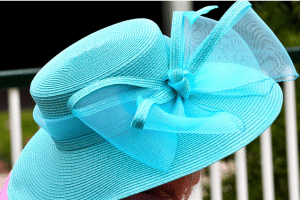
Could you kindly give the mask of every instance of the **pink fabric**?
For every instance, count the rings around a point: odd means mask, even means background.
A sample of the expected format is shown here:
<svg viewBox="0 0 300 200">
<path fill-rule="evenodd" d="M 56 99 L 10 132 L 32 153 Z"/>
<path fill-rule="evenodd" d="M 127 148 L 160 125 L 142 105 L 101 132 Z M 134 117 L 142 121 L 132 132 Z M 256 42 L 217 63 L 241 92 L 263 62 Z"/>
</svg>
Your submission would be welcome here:
<svg viewBox="0 0 300 200">
<path fill-rule="evenodd" d="M 10 173 L 6 179 L 5 183 L 3 187 L 0 192 L 0 200 L 8 200 L 8 196 L 7 191 L 8 186 L 11 173 Z"/>
</svg>

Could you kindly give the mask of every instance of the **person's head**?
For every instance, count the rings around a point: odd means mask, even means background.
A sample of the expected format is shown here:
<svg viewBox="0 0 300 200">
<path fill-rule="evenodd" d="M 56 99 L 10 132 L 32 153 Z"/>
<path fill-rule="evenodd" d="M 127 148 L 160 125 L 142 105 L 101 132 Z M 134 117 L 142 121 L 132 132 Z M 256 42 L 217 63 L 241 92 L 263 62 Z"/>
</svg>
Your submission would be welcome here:
<svg viewBox="0 0 300 200">
<path fill-rule="evenodd" d="M 169 200 L 187 200 L 190 196 L 192 192 L 194 187 L 200 180 L 204 173 L 204 169 L 200 170 L 185 176 L 159 186 L 150 189 L 142 192 L 138 194 L 144 194 L 152 197 L 161 198 L 166 198 Z M 124 199 L 134 199 L 134 196 L 137 196 L 133 195 Z"/>
</svg>

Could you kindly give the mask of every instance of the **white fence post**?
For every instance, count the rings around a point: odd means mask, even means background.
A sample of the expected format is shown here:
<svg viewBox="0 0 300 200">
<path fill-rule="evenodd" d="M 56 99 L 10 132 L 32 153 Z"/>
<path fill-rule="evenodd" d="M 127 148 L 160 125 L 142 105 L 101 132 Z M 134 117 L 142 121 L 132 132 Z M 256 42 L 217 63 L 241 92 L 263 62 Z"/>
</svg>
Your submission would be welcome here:
<svg viewBox="0 0 300 200">
<path fill-rule="evenodd" d="M 21 113 L 20 97 L 20 93 L 18 88 L 9 88 L 8 91 L 8 97 L 9 117 L 10 135 L 11 145 L 11 149 L 12 165 L 14 166 L 23 148 L 22 142 Z"/>
<path fill-rule="evenodd" d="M 299 169 L 298 148 L 297 130 L 296 109 L 295 86 L 294 81 L 285 81 L 284 84 L 284 101 L 286 125 L 286 137 L 287 155 L 288 177 L 289 199 L 292 200 L 299 200 L 300 196 L 299 179 Z"/>
<path fill-rule="evenodd" d="M 193 10 L 193 2 L 191 1 L 167 1 L 163 2 L 163 18 L 162 16 L 163 24 L 164 34 L 168 36 L 169 38 L 171 35 L 171 27 L 172 23 L 173 11 L 189 11 Z"/>
<path fill-rule="evenodd" d="M 173 2 L 172 3 L 172 10 L 175 11 L 190 11 L 193 9 L 193 5 L 192 2 L 188 1 L 175 1 Z M 173 16 L 173 11 L 172 14 Z"/>
<path fill-rule="evenodd" d="M 201 200 L 203 199 L 202 188 L 201 183 L 201 179 L 193 188 L 193 189 L 190 196 L 189 196 L 188 200 Z"/>
<path fill-rule="evenodd" d="M 199 196 L 198 200 L 202 200 L 204 195 L 203 194 L 203 189 L 202 182 L 202 178 L 199 183 L 198 191 L 197 189 L 196 191 L 199 195 Z"/>
<path fill-rule="evenodd" d="M 271 127 L 269 127 L 260 137 L 261 157 L 262 178 L 263 188 L 263 199 L 266 200 L 275 200 L 274 183 L 273 163 L 272 161 L 272 150 L 271 131 Z"/>
<path fill-rule="evenodd" d="M 210 187 L 211 199 L 214 200 L 222 200 L 222 180 L 220 168 L 220 161 L 218 161 L 213 164 L 209 166 L 210 170 Z"/>
<path fill-rule="evenodd" d="M 240 200 L 247 200 L 248 198 L 248 190 L 247 171 L 246 150 L 246 147 L 243 147 L 243 148 L 236 152 L 235 155 L 236 173 L 236 183 L 237 199 Z"/>
</svg>

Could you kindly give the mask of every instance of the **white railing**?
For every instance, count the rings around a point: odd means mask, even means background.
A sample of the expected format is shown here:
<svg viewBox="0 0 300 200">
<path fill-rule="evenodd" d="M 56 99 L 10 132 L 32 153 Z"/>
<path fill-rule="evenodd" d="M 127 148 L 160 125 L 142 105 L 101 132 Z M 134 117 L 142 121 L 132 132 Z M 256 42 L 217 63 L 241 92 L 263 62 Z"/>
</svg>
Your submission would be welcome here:
<svg viewBox="0 0 300 200">
<path fill-rule="evenodd" d="M 289 198 L 292 200 L 300 200 L 299 175 L 299 159 L 298 151 L 297 124 L 296 109 L 295 86 L 295 81 L 288 81 L 284 83 L 284 89 L 285 115 L 286 123 L 285 121 L 286 127 L 286 135 L 287 155 L 288 177 Z"/>
<path fill-rule="evenodd" d="M 9 119 L 10 134 L 11 148 L 11 156 L 12 164 L 13 166 L 16 162 L 23 148 L 22 143 L 21 113 L 20 94 L 20 92 L 18 88 L 9 88 L 8 91 L 8 99 Z"/>
<path fill-rule="evenodd" d="M 269 200 L 273 200 L 275 199 L 274 192 L 274 178 L 272 158 L 272 152 L 271 133 L 271 128 L 269 127 L 260 137 L 261 157 L 262 178 L 263 194 L 263 199 Z"/>
<path fill-rule="evenodd" d="M 245 200 L 248 199 L 248 195 L 247 172 L 246 151 L 246 149 L 244 146 L 243 148 L 236 152 L 235 155 L 236 173 L 236 185 L 237 195 L 237 199 L 241 200 Z M 218 200 L 220 199 L 215 199 Z"/>
</svg>

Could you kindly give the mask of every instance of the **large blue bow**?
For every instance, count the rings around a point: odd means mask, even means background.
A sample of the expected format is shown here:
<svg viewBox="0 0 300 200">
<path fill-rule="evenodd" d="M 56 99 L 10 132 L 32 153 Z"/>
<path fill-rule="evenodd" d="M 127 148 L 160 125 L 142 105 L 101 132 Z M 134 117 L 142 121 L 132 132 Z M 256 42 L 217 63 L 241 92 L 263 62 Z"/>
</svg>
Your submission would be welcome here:
<svg viewBox="0 0 300 200">
<path fill-rule="evenodd" d="M 205 64 L 205 62 L 222 36 L 238 21 L 243 17 L 250 8 L 251 4 L 246 1 L 238 1 L 227 11 L 211 32 L 200 45 L 189 59 L 186 64 L 183 64 L 184 40 L 184 20 L 188 19 L 191 25 L 201 15 L 208 12 L 218 6 L 208 6 L 196 12 L 174 12 L 171 35 L 170 56 L 170 65 L 164 80 L 149 79 L 134 77 L 115 77 L 98 81 L 80 90 L 69 99 L 68 106 L 74 115 L 114 145 L 125 153 L 142 162 L 157 169 L 168 171 L 175 156 L 177 144 L 177 134 L 182 133 L 211 134 L 224 134 L 240 132 L 244 131 L 243 121 L 238 116 L 222 110 L 202 105 L 198 102 L 202 94 L 212 94 L 218 96 L 229 96 L 261 95 L 267 93 L 275 81 L 270 81 L 267 87 L 258 91 L 254 89 L 256 83 L 270 79 L 260 72 L 253 69 L 236 64 L 225 63 L 217 64 L 211 63 Z M 100 111 L 119 104 L 123 104 L 127 111 L 132 112 L 134 116 L 131 124 L 133 128 L 122 134 L 118 133 L 112 134 L 113 128 L 106 132 L 101 127 L 102 122 L 96 119 L 103 117 Z M 105 87 L 120 84 L 136 86 L 144 88 L 133 91 L 125 98 L 109 99 L 88 108 L 77 109 L 73 106 L 90 93 Z M 201 117 L 186 116 L 185 109 L 185 104 L 192 105 L 201 112 Z M 122 110 L 117 110 L 120 114 L 112 123 L 118 123 L 118 127 L 122 127 L 122 119 L 127 117 Z M 148 98 L 142 98 L 139 94 L 146 89 L 156 89 L 157 91 Z M 168 104 L 175 98 L 175 102 L 172 110 L 168 112 L 158 105 Z M 136 99 L 137 109 L 133 106 L 125 104 L 131 99 Z M 105 122 L 104 126 L 109 127 L 111 122 Z"/>
</svg>

